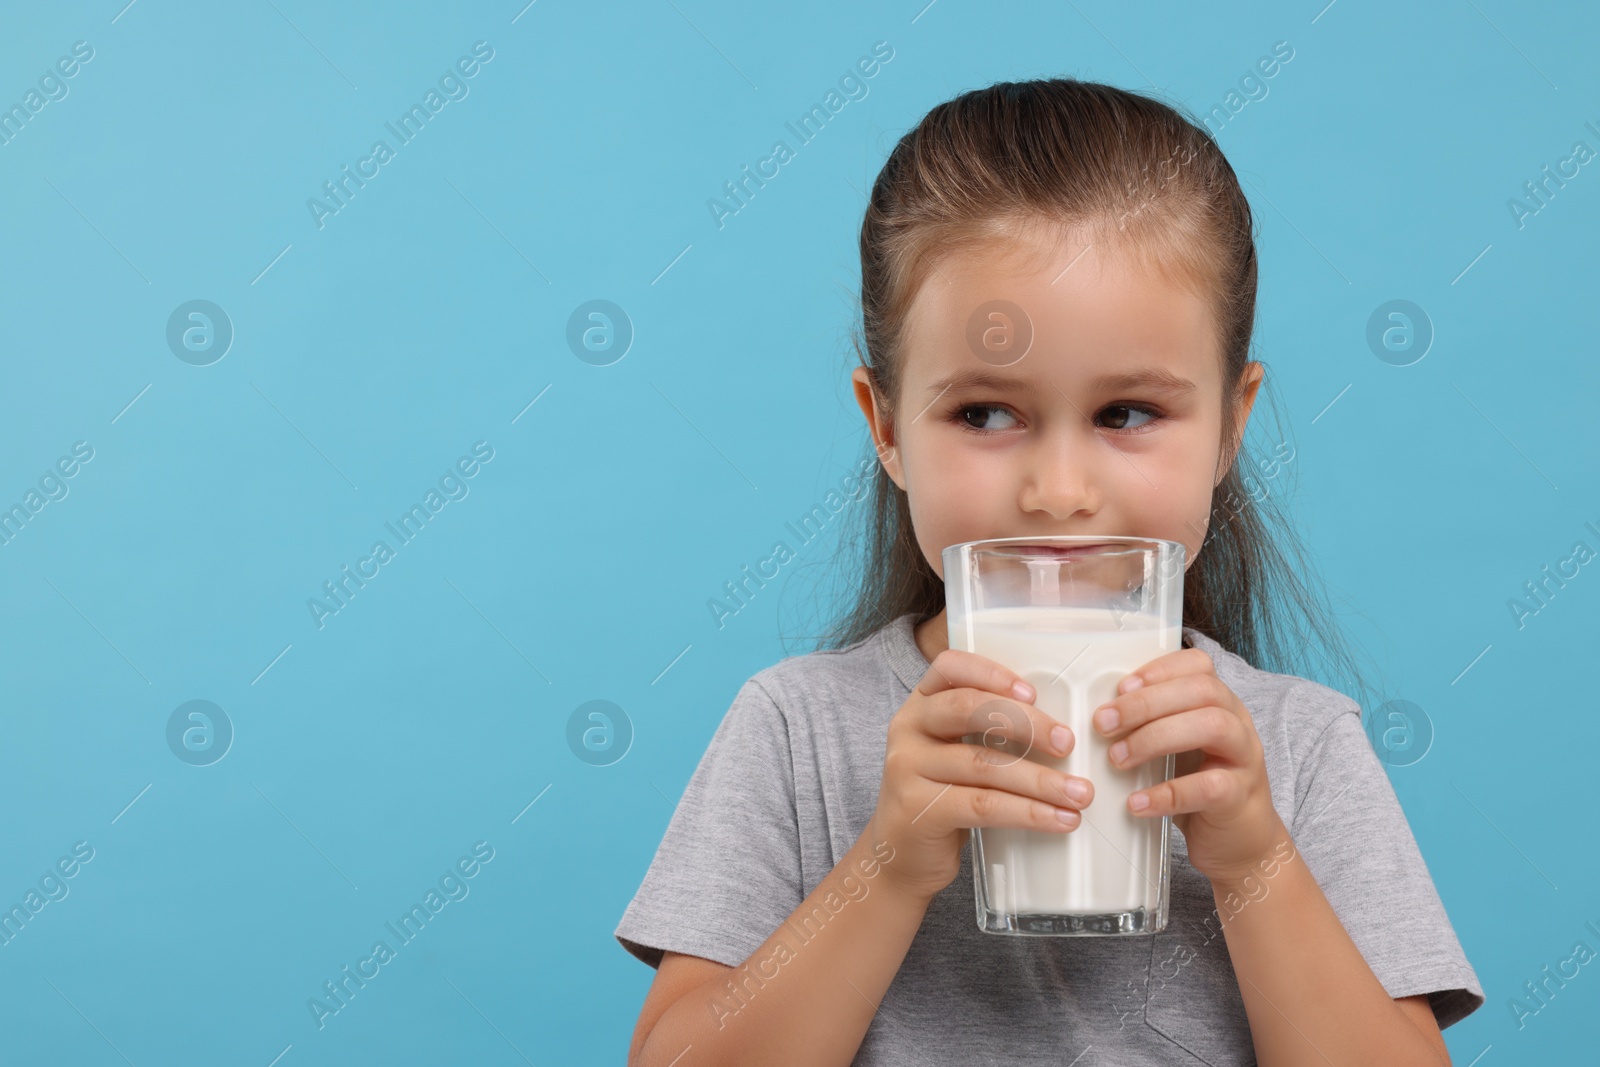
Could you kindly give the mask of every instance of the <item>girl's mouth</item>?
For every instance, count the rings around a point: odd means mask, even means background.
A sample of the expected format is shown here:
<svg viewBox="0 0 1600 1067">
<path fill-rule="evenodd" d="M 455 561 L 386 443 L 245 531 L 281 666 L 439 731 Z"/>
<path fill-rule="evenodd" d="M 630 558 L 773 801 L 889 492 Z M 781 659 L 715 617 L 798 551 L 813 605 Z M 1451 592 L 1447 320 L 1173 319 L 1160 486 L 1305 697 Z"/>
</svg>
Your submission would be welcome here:
<svg viewBox="0 0 1600 1067">
<path fill-rule="evenodd" d="M 1068 558 L 1097 553 L 1116 546 L 1110 543 L 1102 543 L 1082 545 L 1054 545 L 1045 543 L 1027 545 L 1024 550 L 1032 555 L 1061 558 Z"/>
</svg>

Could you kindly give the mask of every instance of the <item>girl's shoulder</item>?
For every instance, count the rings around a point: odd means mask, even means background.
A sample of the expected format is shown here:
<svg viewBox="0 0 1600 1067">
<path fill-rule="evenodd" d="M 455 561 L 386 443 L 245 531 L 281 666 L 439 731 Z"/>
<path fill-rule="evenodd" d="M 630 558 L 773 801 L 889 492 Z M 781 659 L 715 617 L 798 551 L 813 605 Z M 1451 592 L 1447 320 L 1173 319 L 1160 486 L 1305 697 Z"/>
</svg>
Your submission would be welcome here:
<svg viewBox="0 0 1600 1067">
<path fill-rule="evenodd" d="M 1234 692 L 1249 713 L 1261 747 L 1274 805 L 1285 825 L 1295 831 L 1295 841 L 1320 852 L 1319 843 L 1361 833 L 1341 820 L 1343 815 L 1386 804 L 1380 814 L 1404 821 L 1364 725 L 1360 704 L 1347 695 L 1309 678 L 1259 669 L 1207 635 L 1186 629 L 1194 645 L 1211 655 L 1218 678 Z M 1337 817 L 1327 815 L 1328 806 L 1343 796 L 1348 802 Z M 1392 824 L 1387 832 L 1399 833 Z"/>
<path fill-rule="evenodd" d="M 1203 632 L 1186 626 L 1183 632 L 1191 645 L 1209 653 L 1219 678 L 1234 692 L 1251 712 L 1260 733 L 1264 726 L 1280 732 L 1291 742 L 1313 743 L 1330 724 L 1346 714 L 1361 720 L 1360 704 L 1348 695 L 1316 681 L 1295 675 L 1268 671 L 1256 667 Z M 1302 750 L 1302 744 L 1295 743 L 1293 749 Z"/>
<path fill-rule="evenodd" d="M 908 614 L 898 617 L 871 634 L 841 648 L 821 649 L 788 656 L 752 675 L 746 686 L 756 687 L 787 715 L 816 708 L 843 710 L 866 704 L 879 705 L 886 696 L 903 689 L 908 694 L 929 666 L 916 645 L 913 635 L 914 615 Z"/>
</svg>

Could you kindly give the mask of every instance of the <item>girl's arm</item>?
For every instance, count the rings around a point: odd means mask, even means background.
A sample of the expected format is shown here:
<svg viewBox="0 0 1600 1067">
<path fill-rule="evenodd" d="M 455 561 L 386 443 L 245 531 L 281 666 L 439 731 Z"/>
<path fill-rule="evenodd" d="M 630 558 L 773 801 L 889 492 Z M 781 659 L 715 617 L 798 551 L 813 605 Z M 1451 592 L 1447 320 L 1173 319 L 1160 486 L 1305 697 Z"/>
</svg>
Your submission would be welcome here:
<svg viewBox="0 0 1600 1067">
<path fill-rule="evenodd" d="M 1296 849 L 1285 862 L 1263 864 L 1264 877 L 1212 880 L 1214 898 L 1247 1013 L 1258 1063 L 1263 1067 L 1314 1064 L 1450 1065 L 1449 1053 L 1425 997 L 1392 999 L 1369 967 Z M 1293 845 L 1285 831 L 1278 855 L 1289 854 Z"/>
<path fill-rule="evenodd" d="M 1412 998 L 1391 999 L 1344 927 L 1273 805 L 1262 745 L 1248 707 L 1218 676 L 1208 652 L 1192 647 L 1163 655 L 1119 683 L 1118 696 L 1094 713 L 1095 726 L 1109 738 L 1122 738 L 1109 749 L 1113 765 L 1131 767 L 1163 754 L 1178 754 L 1178 775 L 1130 797 L 1127 811 L 1143 817 L 1171 816 L 1185 837 L 1190 863 L 1210 880 L 1250 1027 L 1258 1062 L 1263 1067 L 1318 1065 L 1449 1065 L 1448 1052 L 1431 1011 Z M 1375 788 L 1383 773 L 1365 740 L 1350 758 L 1367 761 L 1353 770 Z M 1359 716 L 1341 714 L 1328 725 L 1359 736 Z"/>
<path fill-rule="evenodd" d="M 743 965 L 681 995 L 655 1023 L 630 1067 L 663 1067 L 680 1061 L 700 1067 L 762 1063 L 804 1064 L 816 1067 L 847 1067 L 855 1057 L 874 1014 L 922 922 L 931 898 L 913 895 L 883 875 L 881 859 L 863 834 L 820 884 Z M 714 925 L 718 916 L 704 915 L 703 922 Z"/>
</svg>

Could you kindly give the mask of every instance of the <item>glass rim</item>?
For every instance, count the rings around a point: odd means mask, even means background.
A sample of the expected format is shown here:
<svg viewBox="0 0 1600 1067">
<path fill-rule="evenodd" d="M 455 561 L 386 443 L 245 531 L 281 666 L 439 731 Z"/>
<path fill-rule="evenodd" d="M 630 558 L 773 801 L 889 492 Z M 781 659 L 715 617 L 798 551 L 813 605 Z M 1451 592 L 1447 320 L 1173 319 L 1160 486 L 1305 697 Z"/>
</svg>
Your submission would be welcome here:
<svg viewBox="0 0 1600 1067">
<path fill-rule="evenodd" d="M 1023 553 L 1005 553 L 1005 546 L 1020 546 L 1032 544 L 1063 545 L 1108 546 L 1108 551 L 1094 554 L 1095 558 L 1123 555 L 1132 552 L 1183 550 L 1185 546 L 1180 542 L 1165 539 L 1127 535 L 1039 535 L 1031 536 L 985 539 L 958 543 L 943 548 L 942 554 L 956 553 L 969 555 L 980 552 L 1016 558 L 1027 558 Z"/>
</svg>

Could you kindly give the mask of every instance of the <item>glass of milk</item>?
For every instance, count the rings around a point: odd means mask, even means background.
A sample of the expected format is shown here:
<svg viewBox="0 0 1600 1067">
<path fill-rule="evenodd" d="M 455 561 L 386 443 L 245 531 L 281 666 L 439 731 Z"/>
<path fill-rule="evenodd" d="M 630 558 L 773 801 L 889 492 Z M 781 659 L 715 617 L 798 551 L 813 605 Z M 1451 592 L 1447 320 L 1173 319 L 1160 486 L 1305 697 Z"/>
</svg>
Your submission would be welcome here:
<svg viewBox="0 0 1600 1067">
<path fill-rule="evenodd" d="M 1151 934 L 1164 930 L 1168 918 L 1170 817 L 1135 817 L 1126 808 L 1129 795 L 1172 777 L 1176 756 L 1168 755 L 1125 770 L 1112 766 L 1107 752 L 1112 742 L 1092 726 L 1092 712 L 1115 697 L 1118 682 L 1153 659 L 1180 648 L 1184 546 L 1176 541 L 1115 536 L 1059 536 L 985 540 L 952 545 L 942 552 L 950 647 L 982 655 L 1018 673 L 1037 689 L 1036 707 L 1072 729 L 1076 743 L 1066 758 L 1054 758 L 1039 744 L 1007 739 L 992 727 L 963 739 L 1091 780 L 1096 792 L 1077 829 L 1065 833 L 1003 828 L 972 828 L 971 839 L 978 926 L 988 933 L 1049 936 Z M 983 718 L 1025 723 L 1025 718 L 996 699 Z"/>
</svg>

